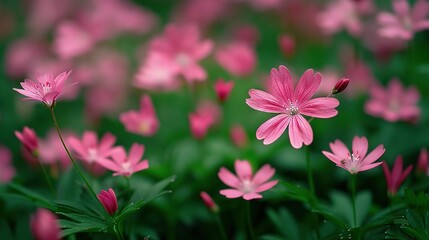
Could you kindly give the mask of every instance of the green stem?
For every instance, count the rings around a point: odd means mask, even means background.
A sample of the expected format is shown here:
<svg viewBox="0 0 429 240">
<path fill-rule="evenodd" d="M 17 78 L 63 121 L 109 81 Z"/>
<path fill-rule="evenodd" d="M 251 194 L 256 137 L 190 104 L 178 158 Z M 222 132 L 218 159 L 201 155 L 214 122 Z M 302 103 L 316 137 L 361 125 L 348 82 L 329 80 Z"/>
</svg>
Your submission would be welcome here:
<svg viewBox="0 0 429 240">
<path fill-rule="evenodd" d="M 356 175 L 358 174 L 352 174 L 350 184 L 352 199 L 353 217 L 353 227 L 357 227 L 356 207 L 355 201 L 356 189 Z"/>
<path fill-rule="evenodd" d="M 246 201 L 246 208 L 247 222 L 249 230 L 250 235 L 250 239 L 255 240 L 256 240 L 254 230 L 252 224 L 251 217 L 250 206 L 250 202 L 248 201 Z"/>
<path fill-rule="evenodd" d="M 218 226 L 221 236 L 221 237 L 223 240 L 227 240 L 228 239 L 226 233 L 226 232 L 223 225 L 221 221 L 218 213 L 213 214 L 215 215 L 215 220 Z"/>
<path fill-rule="evenodd" d="M 310 149 L 308 146 L 306 149 L 306 154 L 307 172 L 308 182 L 310 190 L 313 195 L 314 199 L 316 195 L 315 190 L 313 176 L 312 168 L 311 164 L 310 153 Z"/>
<path fill-rule="evenodd" d="M 70 153 L 65 143 L 63 138 L 59 127 L 56 118 L 53 107 L 54 106 L 50 107 L 49 107 L 52 118 L 54 122 L 55 127 L 60 139 L 63 146 L 75 169 L 78 173 L 92 194 L 95 199 L 96 199 L 98 203 L 99 201 L 95 192 L 89 183 L 86 178 L 83 174 L 76 162 Z"/>
<path fill-rule="evenodd" d="M 46 181 L 53 196 L 57 195 L 55 193 L 55 189 L 54 191 L 53 185 L 49 176 L 44 165 L 41 162 L 39 158 L 37 158 L 38 160 L 38 162 L 42 170 L 42 172 Z"/>
</svg>

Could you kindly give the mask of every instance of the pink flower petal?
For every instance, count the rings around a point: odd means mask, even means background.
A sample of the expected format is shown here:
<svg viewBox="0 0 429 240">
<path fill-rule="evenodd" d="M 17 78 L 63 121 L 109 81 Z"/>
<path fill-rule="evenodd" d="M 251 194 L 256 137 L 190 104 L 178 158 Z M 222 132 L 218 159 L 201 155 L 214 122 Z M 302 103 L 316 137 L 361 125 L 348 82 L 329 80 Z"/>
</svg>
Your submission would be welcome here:
<svg viewBox="0 0 429 240">
<path fill-rule="evenodd" d="M 321 83 L 321 74 L 317 72 L 313 77 L 313 73 L 314 73 L 312 69 L 307 69 L 309 70 L 305 71 L 298 83 L 295 90 L 295 96 L 297 101 L 300 102 L 304 102 L 311 98 L 316 92 L 319 87 Z"/>
<path fill-rule="evenodd" d="M 278 180 L 275 180 L 268 182 L 258 186 L 255 190 L 255 192 L 263 192 L 270 189 L 275 186 L 278 182 Z"/>
<path fill-rule="evenodd" d="M 384 154 L 385 150 L 384 146 L 382 144 L 378 146 L 363 159 L 360 161 L 362 161 L 362 165 L 364 165 L 372 163 L 378 159 Z"/>
<path fill-rule="evenodd" d="M 243 196 L 243 193 L 242 192 L 235 189 L 223 189 L 225 190 L 220 190 L 220 194 L 221 194 L 227 197 L 228 198 L 237 198 Z"/>
<path fill-rule="evenodd" d="M 252 168 L 250 164 L 247 160 L 236 160 L 234 165 L 235 167 L 235 171 L 237 175 L 241 181 L 247 180 L 251 180 L 253 174 L 252 173 Z"/>
<path fill-rule="evenodd" d="M 263 123 L 257 130 L 256 132 L 256 136 L 258 140 L 264 139 L 263 144 L 267 145 L 270 144 L 279 138 L 285 130 L 290 122 L 290 118 L 288 115 L 284 114 L 280 114 Z"/>
<path fill-rule="evenodd" d="M 335 108 L 339 105 L 339 101 L 337 99 L 329 97 L 320 97 L 322 98 L 317 98 L 309 100 L 303 104 L 301 105 L 299 110 L 301 114 L 306 115 L 311 117 L 322 118 L 330 118 L 336 116 L 338 112 Z"/>
<path fill-rule="evenodd" d="M 270 75 L 271 80 L 272 78 L 272 87 L 274 96 L 275 96 L 280 99 L 284 99 L 284 100 L 288 99 L 292 102 L 295 102 L 295 97 L 293 87 L 293 82 L 289 71 L 285 66 L 281 65 L 278 70 L 275 68 L 272 69 Z"/>
<path fill-rule="evenodd" d="M 258 185 L 263 183 L 270 179 L 275 173 L 275 169 L 270 166 L 269 164 L 266 164 L 260 168 L 255 174 L 252 181 L 254 185 Z"/>
<path fill-rule="evenodd" d="M 354 157 L 355 156 L 360 156 L 362 157 L 366 155 L 368 148 L 368 141 L 366 137 L 361 137 L 355 136 L 353 139 L 352 148 Z"/>
<path fill-rule="evenodd" d="M 301 148 L 303 143 L 306 145 L 308 145 L 312 142 L 313 138 L 313 134 L 312 129 L 310 125 L 306 119 L 305 119 L 300 115 L 296 115 L 291 119 L 289 127 L 289 135 L 290 141 L 292 146 L 297 149 Z"/>
<path fill-rule="evenodd" d="M 248 194 L 244 194 L 243 197 L 245 200 L 259 199 L 262 198 L 262 195 L 261 195 L 257 193 L 246 193 Z"/>
<path fill-rule="evenodd" d="M 230 187 L 235 188 L 239 188 L 240 184 L 240 180 L 226 168 L 222 167 L 218 173 L 218 176 L 222 182 Z"/>
<path fill-rule="evenodd" d="M 246 104 L 253 108 L 253 109 L 265 112 L 274 113 L 281 113 L 285 111 L 285 108 L 280 100 L 268 93 L 260 90 L 250 89 L 252 90 L 249 90 L 250 99 L 246 99 Z"/>
</svg>

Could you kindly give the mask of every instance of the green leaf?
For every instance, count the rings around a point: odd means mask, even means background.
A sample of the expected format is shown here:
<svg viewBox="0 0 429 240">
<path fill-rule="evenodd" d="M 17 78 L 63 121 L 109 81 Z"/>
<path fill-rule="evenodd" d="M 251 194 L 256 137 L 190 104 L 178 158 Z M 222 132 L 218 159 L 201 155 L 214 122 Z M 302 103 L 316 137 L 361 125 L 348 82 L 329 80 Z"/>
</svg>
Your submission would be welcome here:
<svg viewBox="0 0 429 240">
<path fill-rule="evenodd" d="M 78 201 L 80 193 L 81 193 L 81 188 L 77 187 L 76 186 L 76 181 L 77 181 L 79 177 L 77 173 L 74 168 L 69 168 L 68 171 L 61 175 L 58 186 L 58 199 L 62 199 L 72 201 Z"/>
<path fill-rule="evenodd" d="M 286 208 L 281 208 L 277 211 L 272 210 L 274 209 L 269 209 L 267 210 L 267 214 L 270 219 L 277 229 L 281 235 L 287 239 L 300 239 L 298 230 L 299 230 L 298 226 L 294 218 L 293 217 Z M 286 229 L 285 226 L 289 226 Z"/>
<path fill-rule="evenodd" d="M 14 183 L 9 183 L 9 185 L 8 185 L 13 191 L 17 192 L 17 195 L 22 197 L 22 198 L 35 204 L 39 207 L 45 208 L 49 209 L 53 211 L 55 210 L 55 207 L 53 203 L 48 199 L 44 197 L 40 194 L 36 192 L 23 187 Z"/>
<path fill-rule="evenodd" d="M 14 238 L 12 232 L 12 231 L 5 220 L 1 219 L 0 220 L 0 239 L 9 240 L 15 239 Z"/>
</svg>

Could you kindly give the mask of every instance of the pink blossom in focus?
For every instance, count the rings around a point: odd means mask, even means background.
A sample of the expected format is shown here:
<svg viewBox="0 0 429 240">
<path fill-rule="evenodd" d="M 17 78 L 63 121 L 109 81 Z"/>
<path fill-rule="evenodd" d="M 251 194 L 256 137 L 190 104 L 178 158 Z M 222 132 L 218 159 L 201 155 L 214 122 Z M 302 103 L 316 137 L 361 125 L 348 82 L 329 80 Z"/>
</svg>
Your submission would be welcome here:
<svg viewBox="0 0 429 240">
<path fill-rule="evenodd" d="M 215 86 L 214 86 L 217 97 L 220 102 L 225 102 L 229 96 L 234 86 L 234 82 L 232 81 L 227 82 L 222 79 L 218 79 L 215 83 Z"/>
<path fill-rule="evenodd" d="M 395 161 L 392 170 L 390 171 L 386 162 L 382 163 L 383 170 L 386 180 L 388 192 L 391 196 L 395 195 L 399 189 L 402 183 L 410 173 L 413 167 L 414 166 L 410 165 L 405 169 L 403 169 L 403 161 L 401 156 L 398 156 Z"/>
<path fill-rule="evenodd" d="M 384 145 L 380 144 L 372 151 L 367 155 L 368 147 L 368 141 L 366 137 L 360 137 L 356 136 L 353 138 L 352 149 L 352 153 L 350 154 L 349 150 L 342 141 L 338 140 L 329 144 L 332 152 L 322 151 L 324 155 L 338 166 L 348 171 L 352 174 L 355 174 L 359 172 L 368 170 L 378 166 L 383 162 L 379 162 L 373 163 L 382 156 L 385 151 Z"/>
<path fill-rule="evenodd" d="M 252 47 L 242 42 L 233 42 L 221 47 L 216 51 L 215 56 L 217 63 L 230 73 L 236 76 L 244 76 L 248 75 L 252 73 L 255 67 L 257 60 L 256 53 Z"/>
<path fill-rule="evenodd" d="M 99 159 L 98 163 L 104 167 L 109 170 L 114 171 L 113 176 L 124 176 L 128 177 L 135 173 L 149 168 L 148 160 L 141 160 L 144 153 L 144 146 L 136 143 L 132 145 L 128 156 L 127 156 L 124 148 L 122 147 L 115 148 L 115 150 L 111 152 L 111 160 L 103 159 Z"/>
<path fill-rule="evenodd" d="M 8 46 L 5 56 L 5 69 L 7 74 L 12 77 L 16 78 L 26 76 L 29 71 L 34 63 L 38 61 L 42 58 L 47 55 L 48 51 L 46 46 L 42 43 L 38 41 L 31 39 L 22 39 L 20 40 L 16 40 Z"/>
<path fill-rule="evenodd" d="M 15 169 L 12 164 L 12 155 L 10 151 L 5 147 L 1 145 L 0 146 L 0 184 L 2 183 L 6 183 L 10 182 L 15 175 Z"/>
<path fill-rule="evenodd" d="M 389 38 L 397 38 L 405 40 L 411 40 L 415 32 L 421 31 L 429 28 L 429 19 L 426 18 L 429 13 L 429 3 L 425 0 L 417 0 L 414 6 L 410 9 L 409 5 L 408 0 L 392 0 L 392 4 L 395 14 L 387 12 L 380 12 L 378 15 L 377 20 L 380 26 L 379 32 L 378 33 L 382 36 Z"/>
<path fill-rule="evenodd" d="M 101 175 L 106 169 L 97 163 L 101 160 L 99 159 L 106 160 L 110 157 L 111 153 L 114 149 L 113 146 L 116 140 L 115 136 L 107 132 L 99 141 L 96 133 L 92 131 L 85 131 L 82 136 L 82 140 L 74 136 L 69 137 L 67 140 L 70 149 L 74 151 L 76 155 L 76 158 L 84 162 L 85 165 L 89 171 L 96 175 Z"/>
<path fill-rule="evenodd" d="M 393 122 L 401 120 L 414 122 L 413 121 L 417 120 L 420 116 L 420 109 L 417 104 L 420 98 L 420 95 L 418 91 L 415 87 L 411 87 L 408 89 L 404 88 L 401 83 L 398 79 L 392 79 L 389 83 L 386 90 L 380 86 L 373 86 L 370 90 L 370 94 L 371 98 L 365 105 L 365 111 L 369 114 L 377 117 L 381 117 L 388 121 Z"/>
<path fill-rule="evenodd" d="M 428 152 L 426 148 L 422 148 L 420 151 L 420 152 L 417 163 L 417 171 L 420 172 L 424 173 L 425 175 L 429 176 L 429 157 Z"/>
<path fill-rule="evenodd" d="M 97 193 L 97 197 L 102 204 L 106 211 L 109 215 L 114 215 L 118 208 L 118 204 L 115 192 L 114 191 L 112 188 L 109 188 L 108 191 L 102 190 L 101 191 L 98 195 Z"/>
<path fill-rule="evenodd" d="M 218 173 L 218 176 L 222 182 L 232 189 L 224 189 L 219 192 L 228 198 L 234 198 L 243 197 L 243 199 L 248 200 L 262 198 L 261 192 L 267 191 L 273 187 L 277 184 L 278 180 L 268 181 L 275 173 L 275 169 L 268 164 L 263 165 L 253 176 L 251 164 L 246 160 L 235 160 L 235 169 L 236 175 L 235 175 L 225 168 L 223 166 Z"/>
<path fill-rule="evenodd" d="M 307 70 L 302 76 L 295 89 L 288 69 L 282 65 L 278 70 L 274 68 L 271 71 L 270 77 L 272 81 L 272 94 L 260 90 L 252 89 L 249 92 L 250 98 L 246 99 L 246 103 L 255 110 L 271 113 L 276 113 L 278 114 L 261 125 L 256 132 L 256 136 L 258 140 L 263 140 L 264 145 L 270 144 L 278 139 L 289 125 L 289 136 L 291 144 L 294 148 L 301 148 L 303 143 L 307 145 L 311 144 L 313 140 L 313 132 L 309 123 L 302 115 L 318 118 L 331 118 L 338 114 L 336 108 L 340 102 L 334 98 L 324 97 L 309 99 L 314 95 L 321 83 L 322 77 L 320 73 L 314 74 L 312 69 Z"/>
<path fill-rule="evenodd" d="M 60 58 L 69 59 L 79 56 L 88 52 L 92 49 L 95 44 L 95 41 L 91 35 L 84 29 L 76 23 L 69 21 L 62 23 L 58 25 L 55 35 L 54 40 L 54 50 Z"/>
<path fill-rule="evenodd" d="M 230 137 L 235 146 L 242 148 L 246 146 L 248 142 L 248 139 L 247 134 L 245 130 L 242 125 L 236 124 L 230 128 Z"/>
<path fill-rule="evenodd" d="M 57 240 L 61 239 L 61 233 L 60 226 L 58 222 L 57 216 L 50 211 L 46 209 L 39 208 L 31 217 L 30 222 L 31 233 L 36 240 Z"/>
<path fill-rule="evenodd" d="M 134 110 L 122 113 L 119 118 L 121 122 L 125 127 L 127 131 L 133 133 L 138 134 L 144 136 L 150 136 L 154 135 L 157 131 L 159 127 L 159 121 L 156 115 L 156 113 L 150 97 L 149 95 L 145 95 L 141 97 L 140 104 L 140 108 L 138 111 L 134 111 Z"/>
<path fill-rule="evenodd" d="M 150 53 L 144 63 L 140 66 L 135 78 L 133 85 L 139 88 L 150 90 L 160 90 L 169 91 L 177 89 L 181 85 L 178 77 L 179 69 L 177 65 L 163 55 L 156 53 Z"/>
<path fill-rule="evenodd" d="M 26 99 L 31 99 L 43 102 L 45 104 L 49 107 L 53 107 L 54 104 L 59 95 L 61 94 L 64 89 L 64 83 L 70 75 L 71 71 L 67 72 L 64 72 L 55 77 L 50 73 L 40 75 L 37 77 L 37 81 L 27 79 L 23 82 L 21 82 L 22 89 L 18 89 L 14 88 L 14 90 L 23 95 L 27 97 Z"/>
<path fill-rule="evenodd" d="M 285 56 L 288 57 L 292 57 L 294 54 L 296 50 L 296 42 L 294 38 L 292 36 L 284 34 L 285 35 L 280 36 L 278 40 L 280 49 Z"/>
<path fill-rule="evenodd" d="M 204 81 L 207 77 L 206 71 L 199 65 L 199 61 L 207 57 L 210 53 L 213 47 L 213 42 L 209 40 L 201 40 L 200 31 L 196 25 L 188 24 L 184 25 L 170 24 L 165 27 L 163 34 L 153 39 L 150 44 L 149 52 L 155 52 L 162 55 L 171 61 L 171 63 L 175 65 L 179 72 L 188 82 L 199 81 Z"/>
</svg>

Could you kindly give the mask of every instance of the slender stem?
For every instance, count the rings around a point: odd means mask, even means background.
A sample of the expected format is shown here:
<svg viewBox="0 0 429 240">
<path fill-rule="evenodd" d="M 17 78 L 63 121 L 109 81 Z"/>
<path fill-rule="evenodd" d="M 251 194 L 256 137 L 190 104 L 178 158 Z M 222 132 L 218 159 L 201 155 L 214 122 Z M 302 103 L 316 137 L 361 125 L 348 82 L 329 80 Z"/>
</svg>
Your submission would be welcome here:
<svg viewBox="0 0 429 240">
<path fill-rule="evenodd" d="M 351 179 L 350 185 L 352 198 L 353 217 L 353 227 L 357 227 L 356 207 L 355 201 L 356 189 L 356 175 L 358 174 L 352 174 Z"/>
<path fill-rule="evenodd" d="M 216 223 L 217 223 L 221 236 L 221 239 L 226 240 L 228 239 L 226 233 L 226 232 L 222 223 L 218 214 L 219 213 L 215 213 L 214 215 Z"/>
<path fill-rule="evenodd" d="M 76 163 L 74 159 L 70 153 L 65 143 L 63 138 L 59 127 L 57 122 L 53 107 L 49 107 L 52 118 L 54 122 L 55 127 L 60 139 L 63 146 L 74 167 L 92 194 L 95 199 L 99 202 L 97 196 L 95 192 L 89 183 L 86 178 L 83 174 L 79 167 Z"/>
<path fill-rule="evenodd" d="M 315 196 L 315 190 L 313 176 L 312 168 L 311 164 L 310 153 L 310 149 L 308 146 L 306 149 L 306 154 L 307 172 L 308 182 L 310 190 L 313 195 L 314 198 Z"/>
<path fill-rule="evenodd" d="M 46 181 L 53 196 L 57 195 L 55 193 L 55 189 L 54 191 L 53 185 L 49 176 L 44 165 L 41 162 L 39 158 L 37 158 L 38 160 L 38 162 L 42 170 L 42 172 Z"/>
<path fill-rule="evenodd" d="M 246 208 L 247 222 L 249 230 L 250 235 L 250 239 L 255 240 L 256 240 L 254 230 L 252 224 L 251 217 L 250 206 L 250 202 L 248 201 L 246 201 Z"/>
</svg>

